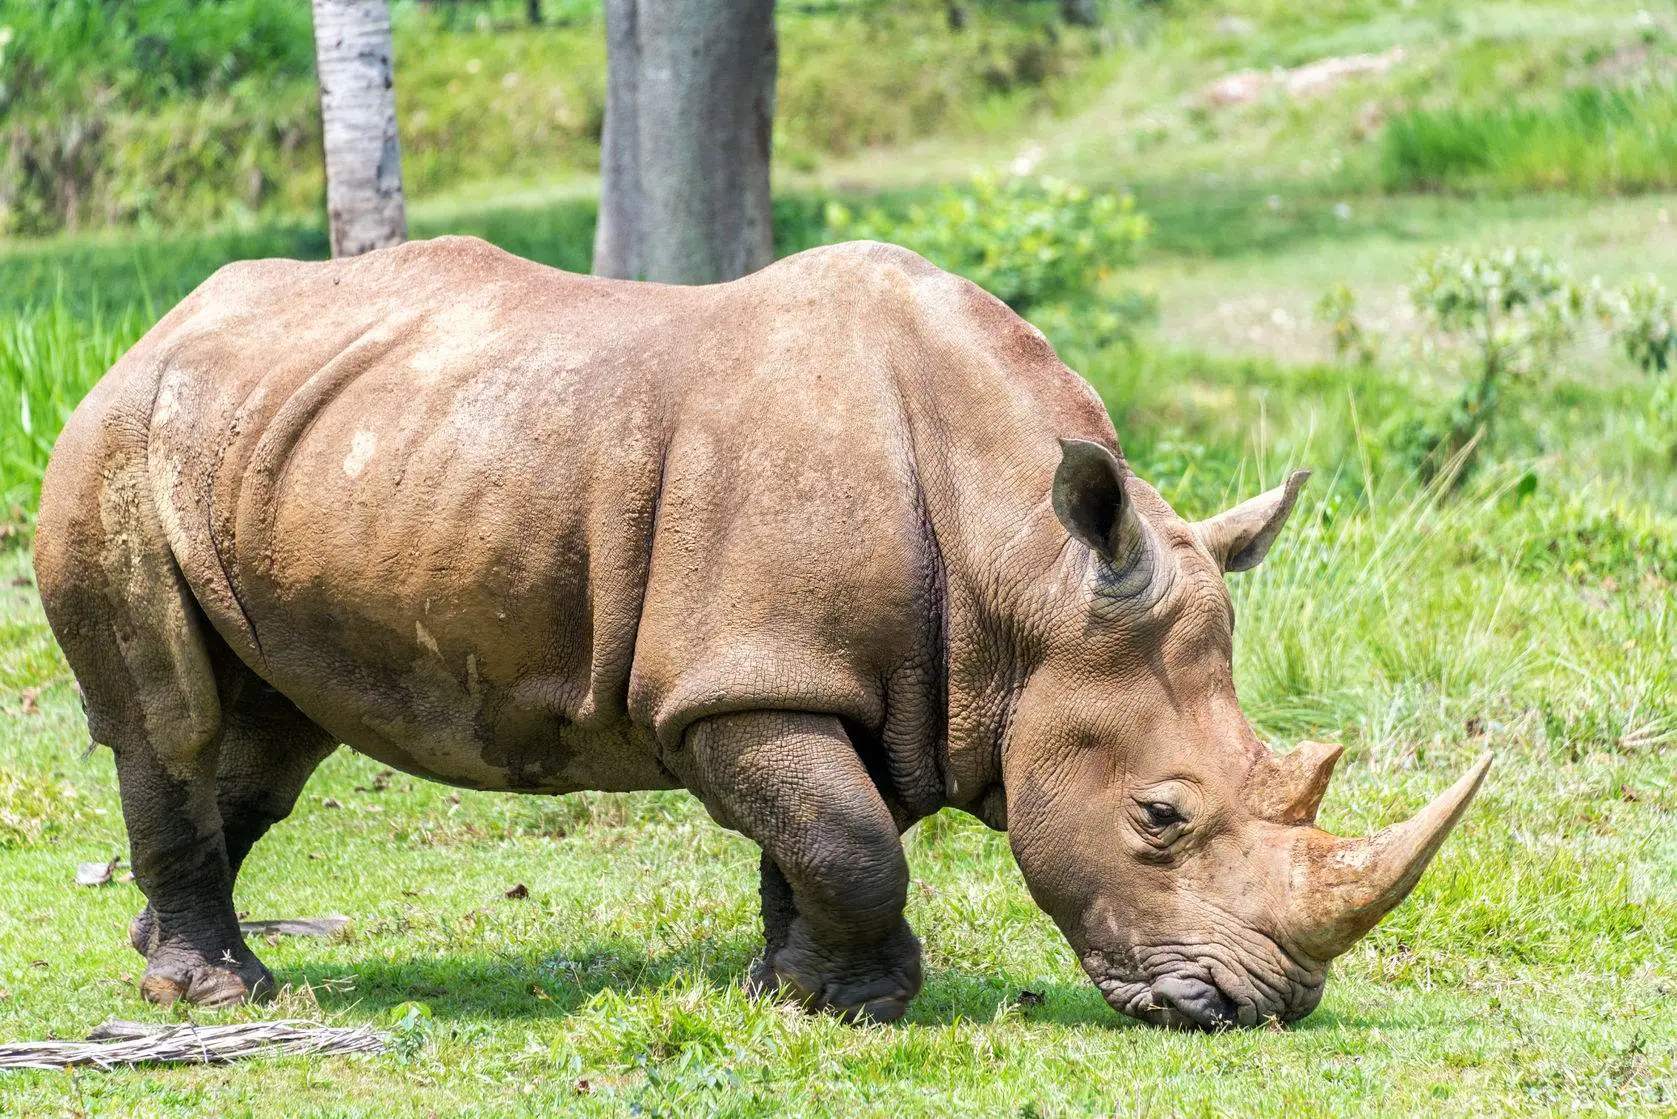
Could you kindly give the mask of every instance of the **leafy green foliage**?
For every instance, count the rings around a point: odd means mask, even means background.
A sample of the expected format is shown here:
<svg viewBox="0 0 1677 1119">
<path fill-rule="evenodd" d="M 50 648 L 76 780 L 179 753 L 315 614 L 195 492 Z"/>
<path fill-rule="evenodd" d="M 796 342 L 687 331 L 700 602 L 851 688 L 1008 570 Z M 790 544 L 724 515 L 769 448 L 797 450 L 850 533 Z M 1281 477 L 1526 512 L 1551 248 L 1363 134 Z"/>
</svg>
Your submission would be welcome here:
<svg viewBox="0 0 1677 1119">
<path fill-rule="evenodd" d="M 1456 372 L 1466 384 L 1442 416 L 1413 417 L 1395 427 L 1392 442 L 1399 454 L 1426 478 L 1448 469 L 1460 480 L 1475 464 L 1480 444 L 1488 438 L 1507 390 L 1551 377 L 1562 352 L 1592 315 L 1599 319 L 1634 366 L 1646 373 L 1664 372 L 1677 348 L 1677 304 L 1653 277 L 1608 290 L 1597 280 L 1587 287 L 1574 282 L 1567 270 L 1547 252 L 1530 247 L 1481 252 L 1446 250 L 1424 261 L 1410 287 L 1412 301 L 1432 331 L 1421 351 L 1430 361 Z M 1336 297 L 1330 292 L 1323 305 L 1332 305 Z"/>
<path fill-rule="evenodd" d="M 1631 282 L 1609 297 L 1606 311 L 1615 339 L 1633 365 L 1647 373 L 1668 373 L 1677 361 L 1677 301 L 1658 279 L 1651 275 L 1641 280 Z"/>
<path fill-rule="evenodd" d="M 1349 362 L 1361 366 L 1373 365 L 1378 356 L 1378 348 L 1375 337 L 1366 328 L 1358 316 L 1356 296 L 1348 285 L 1341 283 L 1329 289 L 1318 302 L 1316 309 L 1317 316 L 1328 328 L 1335 359 L 1341 362 Z"/>
<path fill-rule="evenodd" d="M 2 1 L 0 45 L 0 233 L 40 234 L 120 222 L 179 227 L 263 214 L 317 213 L 324 197 L 311 28 L 307 0 Z M 961 34 L 948 34 L 944 4 L 914 0 L 892 5 L 845 3 L 782 10 L 774 154 L 781 165 L 808 170 L 830 156 L 937 134 L 985 133 L 1034 111 L 1060 107 L 1101 55 L 1100 35 L 1058 26 L 1051 5 L 980 5 Z M 561 179 L 596 173 L 605 94 L 605 42 L 599 6 L 594 0 L 548 0 L 544 24 L 533 28 L 522 19 L 522 4 L 395 5 L 394 48 L 405 188 L 412 199 L 424 199 L 471 183 Z"/>
<path fill-rule="evenodd" d="M 1449 468 L 1459 480 L 1474 463 L 1479 442 L 1488 435 L 1507 386 L 1549 373 L 1562 346 L 1570 340 L 1585 313 L 1587 296 L 1559 263 L 1543 250 L 1527 247 L 1480 253 L 1446 250 L 1424 261 L 1411 286 L 1411 297 L 1418 311 L 1435 330 L 1433 356 L 1458 368 L 1467 384 L 1440 421 L 1415 421 L 1400 430 L 1396 440 L 1417 469 L 1428 477 Z"/>
<path fill-rule="evenodd" d="M 176 98 L 195 98 L 228 90 L 239 82 L 255 78 L 308 77 L 313 73 L 314 49 L 309 5 L 293 0 L 0 0 L 0 26 L 9 30 L 8 40 L 0 54 L 0 121 L 17 112 L 62 114 L 86 107 L 103 98 L 116 97 L 136 106 L 152 106 Z"/>
<path fill-rule="evenodd" d="M 1049 302 L 1082 296 L 1096 289 L 1109 274 L 1132 262 L 1149 226 L 1128 195 L 1095 191 L 1051 178 L 1036 179 L 978 176 L 964 187 L 944 189 L 929 201 L 910 205 L 904 214 L 876 207 L 857 213 L 836 201 L 827 208 L 827 224 L 831 239 L 872 239 L 905 245 L 944 268 L 967 278 L 1023 313 Z"/>
</svg>

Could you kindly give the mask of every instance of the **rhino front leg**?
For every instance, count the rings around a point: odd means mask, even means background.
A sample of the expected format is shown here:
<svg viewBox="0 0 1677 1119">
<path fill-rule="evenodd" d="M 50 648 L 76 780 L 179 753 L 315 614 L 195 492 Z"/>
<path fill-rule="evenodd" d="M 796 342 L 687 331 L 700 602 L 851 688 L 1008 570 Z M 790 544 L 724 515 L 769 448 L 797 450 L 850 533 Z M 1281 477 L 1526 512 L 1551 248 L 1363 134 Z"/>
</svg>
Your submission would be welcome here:
<svg viewBox="0 0 1677 1119">
<path fill-rule="evenodd" d="M 718 821 L 751 837 L 762 846 L 766 953 L 750 979 L 756 990 L 784 990 L 811 1009 L 832 1011 L 849 1020 L 892 1021 L 902 1016 L 921 985 L 920 945 L 903 918 L 909 872 L 895 822 L 836 717 L 769 712 L 714 717 L 697 724 L 687 735 L 702 799 Z"/>
<path fill-rule="evenodd" d="M 773 989 L 777 982 L 770 962 L 786 944 L 791 924 L 797 913 L 791 885 L 770 856 L 765 852 L 760 859 L 760 898 L 764 940 L 764 952 L 762 958 L 754 962 L 746 984 L 752 990 Z"/>
</svg>

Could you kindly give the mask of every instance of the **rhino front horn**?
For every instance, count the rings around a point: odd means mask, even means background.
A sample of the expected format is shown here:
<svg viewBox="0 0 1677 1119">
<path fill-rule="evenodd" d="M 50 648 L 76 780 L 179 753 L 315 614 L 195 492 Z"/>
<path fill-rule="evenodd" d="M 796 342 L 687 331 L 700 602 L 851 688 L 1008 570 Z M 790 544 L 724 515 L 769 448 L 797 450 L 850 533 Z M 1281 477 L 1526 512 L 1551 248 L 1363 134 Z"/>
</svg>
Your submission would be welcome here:
<svg viewBox="0 0 1677 1119">
<path fill-rule="evenodd" d="M 1407 896 L 1476 793 L 1493 759 L 1487 752 L 1456 783 L 1410 819 L 1364 838 L 1344 839 L 1310 828 L 1294 850 L 1293 883 L 1295 938 L 1302 948 L 1324 961 L 1346 951 Z"/>
</svg>

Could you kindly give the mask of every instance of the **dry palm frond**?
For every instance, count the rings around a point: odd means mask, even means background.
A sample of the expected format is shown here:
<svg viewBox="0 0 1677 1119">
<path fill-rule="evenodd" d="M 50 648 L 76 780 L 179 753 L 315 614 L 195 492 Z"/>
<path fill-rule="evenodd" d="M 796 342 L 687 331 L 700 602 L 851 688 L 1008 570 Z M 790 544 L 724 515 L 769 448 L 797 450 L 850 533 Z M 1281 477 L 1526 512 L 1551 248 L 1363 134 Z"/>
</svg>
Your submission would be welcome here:
<svg viewBox="0 0 1677 1119">
<path fill-rule="evenodd" d="M 85 1065 L 107 1068 L 123 1065 L 183 1063 L 222 1063 L 245 1058 L 375 1053 L 387 1048 L 389 1037 L 368 1027 L 331 1027 L 304 1021 L 293 1020 L 222 1025 L 155 1025 L 113 1020 L 95 1029 L 86 1041 L 43 1041 L 0 1044 L 0 1069 L 55 1069 Z"/>
</svg>

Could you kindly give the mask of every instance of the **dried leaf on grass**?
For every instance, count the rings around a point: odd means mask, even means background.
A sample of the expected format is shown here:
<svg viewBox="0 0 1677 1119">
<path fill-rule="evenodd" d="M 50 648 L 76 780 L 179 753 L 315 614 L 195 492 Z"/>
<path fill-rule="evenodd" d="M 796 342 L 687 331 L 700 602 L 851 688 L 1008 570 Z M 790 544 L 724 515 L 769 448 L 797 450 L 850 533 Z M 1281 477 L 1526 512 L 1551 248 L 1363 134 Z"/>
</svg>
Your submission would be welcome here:
<svg viewBox="0 0 1677 1119">
<path fill-rule="evenodd" d="M 388 1048 L 389 1036 L 367 1027 L 331 1027 L 303 1021 L 290 1020 L 226 1025 L 155 1025 L 113 1020 L 95 1029 L 86 1041 L 35 1041 L 0 1045 L 0 1069 L 53 1069 L 90 1065 L 102 1068 L 141 1064 L 222 1063 L 248 1058 L 376 1053 Z"/>
</svg>

